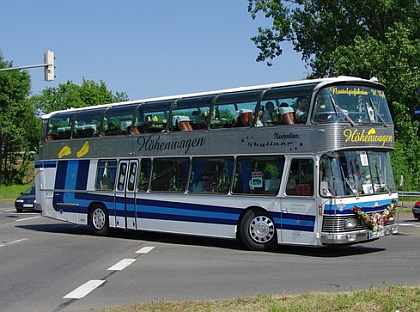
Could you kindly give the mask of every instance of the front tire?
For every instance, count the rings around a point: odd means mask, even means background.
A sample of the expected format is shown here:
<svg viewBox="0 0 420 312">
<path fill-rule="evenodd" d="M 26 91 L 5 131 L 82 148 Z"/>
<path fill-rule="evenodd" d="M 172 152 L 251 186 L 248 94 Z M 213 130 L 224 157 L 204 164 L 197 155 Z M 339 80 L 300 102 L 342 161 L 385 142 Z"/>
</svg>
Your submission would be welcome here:
<svg viewBox="0 0 420 312">
<path fill-rule="evenodd" d="M 276 249 L 277 245 L 277 239 L 276 228 L 273 220 L 265 211 L 257 209 L 253 209 L 248 211 L 244 216 L 241 223 L 240 230 L 241 237 L 244 243 L 249 249 L 257 251 L 270 251 Z"/>
<path fill-rule="evenodd" d="M 108 235 L 109 231 L 109 219 L 108 214 L 106 208 L 102 205 L 99 204 L 95 204 L 92 208 L 90 214 L 90 223 L 92 231 L 95 235 L 104 236 Z"/>
</svg>

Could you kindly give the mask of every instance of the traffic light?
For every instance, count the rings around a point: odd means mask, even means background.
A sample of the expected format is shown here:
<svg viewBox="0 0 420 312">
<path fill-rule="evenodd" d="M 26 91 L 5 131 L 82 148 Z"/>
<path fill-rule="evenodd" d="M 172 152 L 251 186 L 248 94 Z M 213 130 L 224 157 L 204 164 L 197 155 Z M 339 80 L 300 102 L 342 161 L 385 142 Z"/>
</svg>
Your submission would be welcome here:
<svg viewBox="0 0 420 312">
<path fill-rule="evenodd" d="M 55 69 L 54 62 L 55 58 L 54 56 L 54 52 L 47 50 L 48 51 L 44 52 L 44 80 L 48 82 L 51 81 L 55 79 L 55 75 L 54 70 Z"/>
</svg>

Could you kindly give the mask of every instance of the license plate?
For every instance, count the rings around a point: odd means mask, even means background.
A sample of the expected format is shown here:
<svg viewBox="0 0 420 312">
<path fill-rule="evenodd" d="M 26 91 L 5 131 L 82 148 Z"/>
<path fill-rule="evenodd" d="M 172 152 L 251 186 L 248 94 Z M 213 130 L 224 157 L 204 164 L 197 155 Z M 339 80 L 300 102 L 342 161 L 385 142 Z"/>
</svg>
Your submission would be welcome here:
<svg viewBox="0 0 420 312">
<path fill-rule="evenodd" d="M 33 204 L 23 204 L 24 209 L 25 208 L 28 208 L 33 207 Z"/>
</svg>

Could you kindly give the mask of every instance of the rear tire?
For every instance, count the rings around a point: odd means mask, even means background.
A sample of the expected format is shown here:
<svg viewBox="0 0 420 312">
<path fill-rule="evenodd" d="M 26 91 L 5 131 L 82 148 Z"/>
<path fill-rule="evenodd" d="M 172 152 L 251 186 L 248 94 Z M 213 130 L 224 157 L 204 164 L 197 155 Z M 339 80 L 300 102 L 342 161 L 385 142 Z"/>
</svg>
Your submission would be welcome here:
<svg viewBox="0 0 420 312">
<path fill-rule="evenodd" d="M 252 209 L 247 212 L 243 218 L 241 223 L 240 230 L 241 237 L 244 243 L 249 249 L 257 251 L 270 251 L 275 249 L 278 247 L 277 240 L 276 228 L 274 222 L 270 216 L 264 211 L 259 209 Z"/>
<path fill-rule="evenodd" d="M 99 204 L 95 204 L 92 208 L 90 212 L 90 223 L 92 231 L 95 235 L 104 236 L 108 235 L 109 231 L 109 219 L 108 214 L 106 209 L 103 205 Z"/>
</svg>

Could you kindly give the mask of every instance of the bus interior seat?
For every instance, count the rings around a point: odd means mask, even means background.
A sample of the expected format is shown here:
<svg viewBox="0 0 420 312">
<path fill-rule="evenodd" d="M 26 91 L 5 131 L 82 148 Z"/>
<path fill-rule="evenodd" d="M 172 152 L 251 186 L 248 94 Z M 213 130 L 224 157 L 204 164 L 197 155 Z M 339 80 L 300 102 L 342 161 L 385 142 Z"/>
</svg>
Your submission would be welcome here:
<svg viewBox="0 0 420 312">
<path fill-rule="evenodd" d="M 177 125 L 176 126 L 176 129 L 182 131 L 190 131 L 194 130 L 191 124 L 190 118 L 187 116 L 175 115 L 177 116 L 173 116 L 173 124 Z"/>
<path fill-rule="evenodd" d="M 51 134 L 48 134 L 46 138 L 48 142 L 49 141 L 55 140 L 55 135 Z"/>
<path fill-rule="evenodd" d="M 141 132 L 138 126 L 134 126 L 133 129 L 132 134 L 141 134 Z"/>
<path fill-rule="evenodd" d="M 137 134 L 141 134 L 141 132 L 139 128 L 140 127 L 134 126 L 134 127 L 130 125 L 130 127 L 129 125 L 126 129 L 126 133 L 128 134 L 132 134 L 136 135 Z"/>
<path fill-rule="evenodd" d="M 206 127 L 206 122 L 205 118 L 201 113 L 201 111 L 194 111 L 193 110 L 191 119 L 192 125 L 192 126 L 194 129 L 195 130 L 205 129 Z"/>
</svg>

